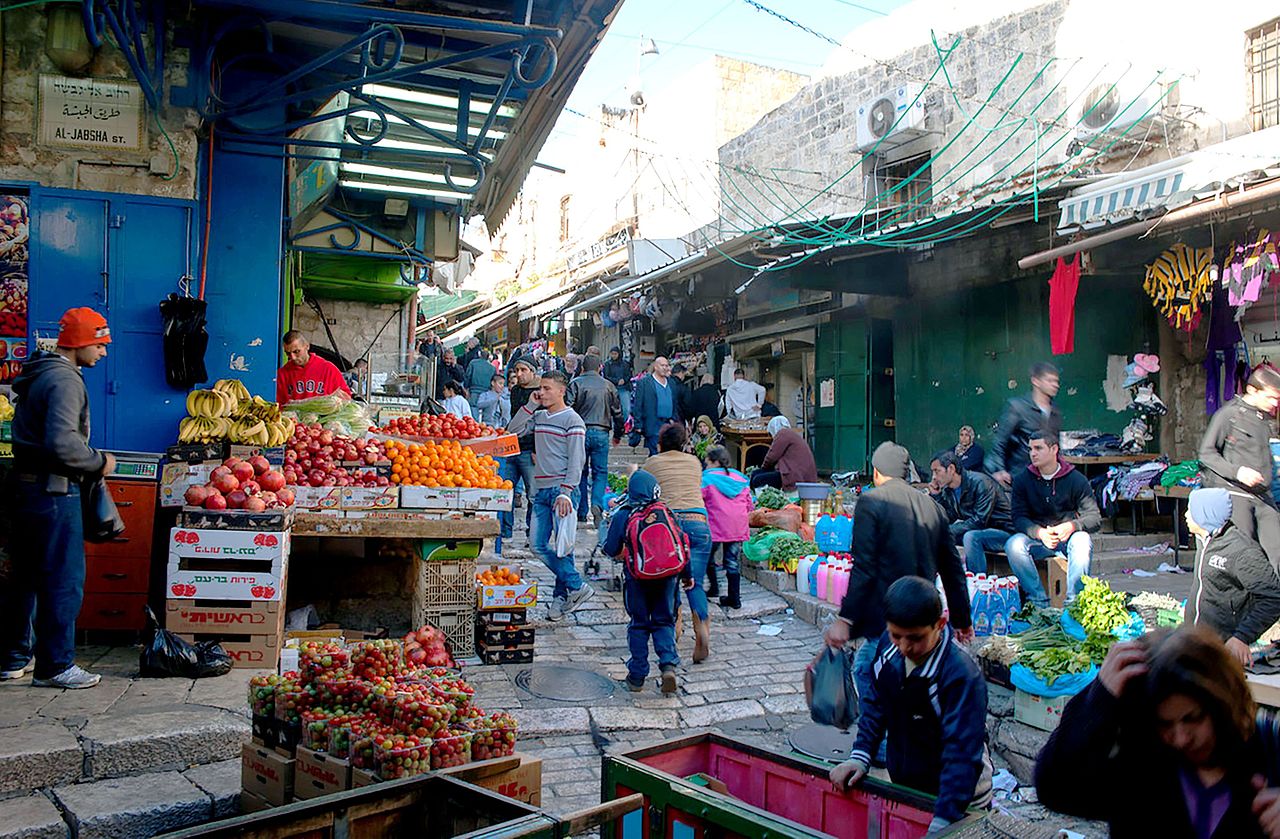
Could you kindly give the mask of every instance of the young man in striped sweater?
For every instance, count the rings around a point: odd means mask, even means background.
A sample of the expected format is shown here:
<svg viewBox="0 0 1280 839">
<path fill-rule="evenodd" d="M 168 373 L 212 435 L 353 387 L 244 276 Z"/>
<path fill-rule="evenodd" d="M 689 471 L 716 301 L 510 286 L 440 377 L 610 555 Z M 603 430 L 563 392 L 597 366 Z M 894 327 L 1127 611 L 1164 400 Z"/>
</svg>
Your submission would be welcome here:
<svg viewBox="0 0 1280 839">
<path fill-rule="evenodd" d="M 592 587 L 583 581 L 577 570 L 573 553 L 560 557 L 550 545 L 557 526 L 573 515 L 579 502 L 579 483 L 585 463 L 585 424 L 579 415 L 566 405 L 565 398 L 569 380 L 562 372 L 554 371 L 543 374 L 539 389 L 513 416 L 507 430 L 521 437 L 530 427 L 534 435 L 534 474 L 533 517 L 530 534 L 531 549 L 555 575 L 556 581 L 547 619 L 554 621 L 573 611 L 594 594 Z"/>
</svg>

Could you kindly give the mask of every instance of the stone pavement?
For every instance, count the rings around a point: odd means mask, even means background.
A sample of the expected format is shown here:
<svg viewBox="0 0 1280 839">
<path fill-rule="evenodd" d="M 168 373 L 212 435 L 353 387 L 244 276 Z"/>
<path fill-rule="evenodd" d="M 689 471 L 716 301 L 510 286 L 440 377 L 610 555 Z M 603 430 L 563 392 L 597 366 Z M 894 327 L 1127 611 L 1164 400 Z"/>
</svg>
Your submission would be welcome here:
<svg viewBox="0 0 1280 839">
<path fill-rule="evenodd" d="M 48 837 L 144 836 L 231 815 L 238 807 L 240 745 L 249 735 L 245 694 L 251 671 L 238 671 L 209 681 L 138 679 L 136 647 L 82 648 L 79 661 L 105 677 L 93 691 L 63 692 L 31 688 L 28 679 L 0 686 L 0 836 Z M 809 721 L 803 694 L 803 670 L 821 646 L 821 630 L 789 609 L 787 601 L 756 583 L 743 582 L 744 609 L 729 614 L 712 604 L 712 658 L 699 665 L 691 664 L 692 635 L 686 606 L 679 691 L 674 696 L 661 696 L 654 677 L 644 692 L 631 693 L 619 682 L 611 697 L 585 706 L 536 698 L 516 685 L 516 677 L 527 665 L 470 667 L 465 674 L 476 687 L 475 702 L 487 710 L 510 710 L 521 723 L 520 749 L 543 759 L 544 807 L 562 814 L 599 802 L 601 756 L 700 729 L 711 729 L 768 748 L 789 752 L 788 733 Z M 627 620 L 618 595 L 598 586 L 598 595 L 562 622 L 548 623 L 541 605 L 534 613 L 538 634 L 535 664 L 570 665 L 620 680 L 625 674 Z M 1088 836 L 1102 836 L 1096 827 L 1057 817 L 1030 802 L 1008 805 L 1035 836 L 1047 826 L 1074 828 Z M 550 589 L 551 575 L 518 544 L 524 543 L 519 533 L 503 559 L 521 562 L 529 574 Z M 589 554 L 596 532 L 587 528 L 579 534 L 579 564 Z"/>
</svg>

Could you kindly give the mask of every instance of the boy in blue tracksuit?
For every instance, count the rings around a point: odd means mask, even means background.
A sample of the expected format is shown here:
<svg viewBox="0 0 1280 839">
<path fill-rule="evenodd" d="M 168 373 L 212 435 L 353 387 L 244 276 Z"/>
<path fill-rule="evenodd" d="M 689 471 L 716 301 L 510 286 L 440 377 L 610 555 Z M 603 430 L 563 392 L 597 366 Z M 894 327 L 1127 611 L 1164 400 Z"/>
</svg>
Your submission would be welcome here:
<svg viewBox="0 0 1280 839">
<path fill-rule="evenodd" d="M 955 642 L 935 586 L 921 577 L 902 577 L 890 586 L 885 597 L 886 632 L 879 641 L 870 691 L 860 697 L 861 715 L 850 759 L 831 770 L 831 781 L 843 789 L 862 779 L 869 770 L 871 758 L 887 735 L 887 768 L 891 781 L 938 797 L 929 832 L 935 832 L 962 818 L 969 806 L 987 807 L 991 799 L 991 766 L 985 745 L 987 701 L 986 682 L 974 661 Z"/>
<path fill-rule="evenodd" d="M 627 663 L 628 675 L 625 682 L 631 691 L 642 691 L 649 671 L 649 647 L 650 637 L 659 661 L 662 694 L 673 694 L 677 689 L 676 668 L 681 664 L 676 648 L 674 603 L 676 599 L 677 579 L 686 591 L 692 587 L 692 575 L 687 563 L 680 575 L 656 580 L 639 580 L 630 575 L 624 562 L 624 606 L 630 618 L 627 636 L 631 657 Z M 608 557 L 620 557 L 626 548 L 627 528 L 632 512 L 646 507 L 659 499 L 661 489 L 653 475 L 643 470 L 639 470 L 630 476 L 625 501 L 613 514 L 602 550 Z"/>
</svg>

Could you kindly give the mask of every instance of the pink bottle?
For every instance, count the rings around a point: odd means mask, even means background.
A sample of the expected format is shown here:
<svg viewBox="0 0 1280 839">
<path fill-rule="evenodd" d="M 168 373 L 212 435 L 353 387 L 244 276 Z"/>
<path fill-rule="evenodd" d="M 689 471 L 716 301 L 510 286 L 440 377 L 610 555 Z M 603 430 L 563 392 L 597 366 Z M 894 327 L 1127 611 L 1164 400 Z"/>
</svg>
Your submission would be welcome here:
<svg viewBox="0 0 1280 839">
<path fill-rule="evenodd" d="M 829 585 L 831 595 L 830 602 L 837 606 L 842 603 L 849 586 L 851 570 L 851 564 L 847 561 L 843 561 L 837 569 L 834 585 Z"/>
<path fill-rule="evenodd" d="M 817 584 L 816 597 L 820 600 L 827 600 L 827 596 L 831 570 L 833 566 L 831 561 L 829 560 L 822 563 L 819 568 L 817 574 Z"/>
</svg>

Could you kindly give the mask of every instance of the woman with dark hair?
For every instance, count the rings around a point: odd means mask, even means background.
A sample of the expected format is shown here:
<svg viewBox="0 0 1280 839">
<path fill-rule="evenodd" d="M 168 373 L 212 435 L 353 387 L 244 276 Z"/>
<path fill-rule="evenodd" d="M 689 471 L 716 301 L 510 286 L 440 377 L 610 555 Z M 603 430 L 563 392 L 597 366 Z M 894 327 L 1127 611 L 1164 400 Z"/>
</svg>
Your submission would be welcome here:
<svg viewBox="0 0 1280 839">
<path fill-rule="evenodd" d="M 1270 713 L 1258 714 L 1241 667 L 1211 630 L 1187 625 L 1177 630 L 1115 645 L 1108 654 L 1096 681 L 1067 704 L 1059 726 L 1040 753 L 1034 773 L 1039 801 L 1058 812 L 1109 822 L 1112 839 L 1131 837 L 1193 837 L 1197 839 L 1280 836 L 1280 789 L 1263 789 L 1276 786 L 1277 732 Z"/>
<path fill-rule="evenodd" d="M 648 458 L 640 468 L 655 476 L 661 489 L 662 499 L 676 515 L 690 542 L 690 564 L 693 586 L 686 591 L 693 622 L 695 638 L 693 662 L 698 663 L 708 658 L 710 637 L 708 600 L 703 585 L 712 545 L 712 540 L 706 508 L 701 489 L 702 465 L 697 457 L 684 451 L 689 435 L 682 422 L 670 422 L 659 430 L 657 444 L 659 453 Z M 677 611 L 676 618 L 677 634 L 681 619 Z"/>
</svg>

